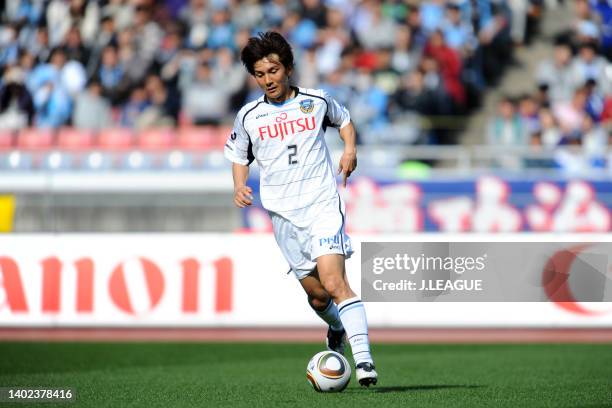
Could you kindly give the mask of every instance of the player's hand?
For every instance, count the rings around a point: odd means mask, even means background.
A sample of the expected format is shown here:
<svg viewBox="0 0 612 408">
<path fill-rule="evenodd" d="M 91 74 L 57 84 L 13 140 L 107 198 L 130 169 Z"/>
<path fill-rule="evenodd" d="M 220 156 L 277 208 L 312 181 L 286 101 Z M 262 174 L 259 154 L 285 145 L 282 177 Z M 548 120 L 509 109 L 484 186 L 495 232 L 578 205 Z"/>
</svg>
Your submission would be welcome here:
<svg viewBox="0 0 612 408">
<path fill-rule="evenodd" d="M 234 202 L 237 207 L 242 208 L 252 205 L 253 200 L 252 189 L 245 185 L 235 188 L 234 193 Z"/>
<path fill-rule="evenodd" d="M 355 169 L 357 165 L 357 159 L 355 151 L 344 151 L 339 163 L 338 174 L 343 173 L 343 186 L 346 187 L 347 179 Z"/>
</svg>

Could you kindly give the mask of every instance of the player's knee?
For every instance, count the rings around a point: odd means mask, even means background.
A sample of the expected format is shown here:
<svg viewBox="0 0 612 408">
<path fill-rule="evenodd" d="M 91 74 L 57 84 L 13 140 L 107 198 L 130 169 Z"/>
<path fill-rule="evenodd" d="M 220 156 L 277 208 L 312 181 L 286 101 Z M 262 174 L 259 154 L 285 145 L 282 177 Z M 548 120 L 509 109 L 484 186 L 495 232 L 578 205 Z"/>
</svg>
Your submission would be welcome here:
<svg viewBox="0 0 612 408">
<path fill-rule="evenodd" d="M 321 311 L 325 310 L 328 305 L 330 299 L 329 295 L 325 294 L 324 296 L 315 297 L 309 296 L 308 299 L 309 303 L 313 309 L 317 311 Z"/>
<path fill-rule="evenodd" d="M 336 278 L 332 278 L 328 279 L 323 283 L 324 287 L 334 300 L 341 298 L 346 298 L 348 293 L 350 292 L 350 289 L 344 280 L 340 277 Z"/>
</svg>

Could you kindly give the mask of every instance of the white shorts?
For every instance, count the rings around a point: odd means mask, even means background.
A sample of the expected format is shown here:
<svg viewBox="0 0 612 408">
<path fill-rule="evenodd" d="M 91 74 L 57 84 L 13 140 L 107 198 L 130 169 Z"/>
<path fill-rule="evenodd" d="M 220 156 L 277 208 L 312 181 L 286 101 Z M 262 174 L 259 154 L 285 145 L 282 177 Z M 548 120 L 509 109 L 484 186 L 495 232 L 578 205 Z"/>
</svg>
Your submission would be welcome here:
<svg viewBox="0 0 612 408">
<path fill-rule="evenodd" d="M 334 200 L 330 200 L 330 204 L 324 207 L 318 215 L 310 224 L 302 228 L 296 226 L 286 219 L 274 212 L 270 212 L 275 238 L 294 275 L 301 280 L 310 274 L 316 266 L 316 260 L 319 256 L 329 254 L 342 254 L 348 259 L 353 253 L 350 238 L 345 232 L 345 210 L 343 201 L 339 197 Z"/>
</svg>

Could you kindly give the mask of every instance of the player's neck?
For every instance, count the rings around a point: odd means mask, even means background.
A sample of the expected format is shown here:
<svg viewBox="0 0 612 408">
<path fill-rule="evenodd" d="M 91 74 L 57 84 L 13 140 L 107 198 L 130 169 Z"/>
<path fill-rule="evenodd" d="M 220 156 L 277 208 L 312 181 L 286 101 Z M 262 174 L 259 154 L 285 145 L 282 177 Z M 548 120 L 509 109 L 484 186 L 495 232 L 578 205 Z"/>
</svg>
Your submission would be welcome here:
<svg viewBox="0 0 612 408">
<path fill-rule="evenodd" d="M 285 102 L 297 96 L 295 89 L 291 86 L 288 86 L 287 90 L 283 95 L 278 98 L 272 98 L 268 97 L 269 101 L 275 104 L 280 104 Z"/>
</svg>

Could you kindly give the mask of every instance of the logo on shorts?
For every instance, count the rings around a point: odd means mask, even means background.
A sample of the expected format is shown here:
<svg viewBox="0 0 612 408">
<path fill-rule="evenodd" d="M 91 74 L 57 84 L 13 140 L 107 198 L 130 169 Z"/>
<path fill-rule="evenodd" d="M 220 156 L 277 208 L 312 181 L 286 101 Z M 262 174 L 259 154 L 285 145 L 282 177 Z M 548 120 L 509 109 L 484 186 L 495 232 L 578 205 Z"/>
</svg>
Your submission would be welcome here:
<svg viewBox="0 0 612 408">
<path fill-rule="evenodd" d="M 308 114 L 312 112 L 314 108 L 314 101 L 311 99 L 306 99 L 299 102 L 301 112 Z"/>
<path fill-rule="evenodd" d="M 329 245 L 329 249 L 331 250 L 336 249 L 340 250 L 341 249 L 340 242 L 340 233 L 332 237 L 322 238 L 319 239 L 319 246 Z"/>
</svg>

